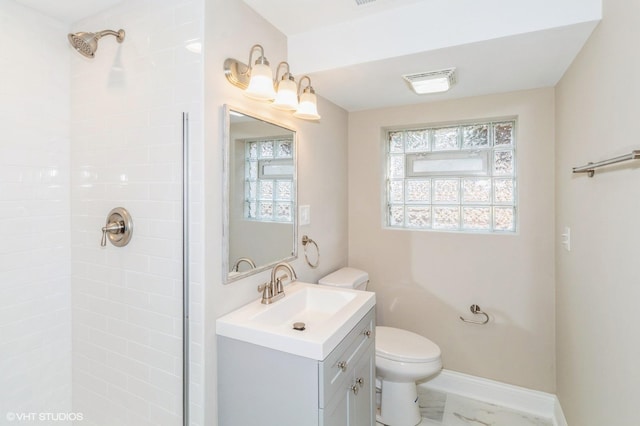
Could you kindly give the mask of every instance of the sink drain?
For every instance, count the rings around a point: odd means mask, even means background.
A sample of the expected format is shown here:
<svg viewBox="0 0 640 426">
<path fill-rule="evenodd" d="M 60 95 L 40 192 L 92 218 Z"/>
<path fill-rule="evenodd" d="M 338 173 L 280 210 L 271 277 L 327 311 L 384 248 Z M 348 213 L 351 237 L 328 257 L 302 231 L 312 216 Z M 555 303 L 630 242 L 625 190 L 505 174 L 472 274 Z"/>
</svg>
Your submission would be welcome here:
<svg viewBox="0 0 640 426">
<path fill-rule="evenodd" d="M 305 330 L 306 326 L 304 322 L 295 322 L 293 325 L 293 329 L 300 331 L 301 331 Z"/>
</svg>

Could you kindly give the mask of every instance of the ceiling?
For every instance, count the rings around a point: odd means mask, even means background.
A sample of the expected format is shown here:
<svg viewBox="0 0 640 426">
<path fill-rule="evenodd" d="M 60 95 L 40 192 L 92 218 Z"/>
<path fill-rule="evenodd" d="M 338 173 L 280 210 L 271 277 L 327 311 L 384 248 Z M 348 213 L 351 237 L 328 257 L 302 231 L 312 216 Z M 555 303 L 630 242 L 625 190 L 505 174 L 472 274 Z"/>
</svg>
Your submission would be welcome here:
<svg viewBox="0 0 640 426">
<path fill-rule="evenodd" d="M 420 0 L 296 0 L 243 0 L 250 6 L 285 34 L 289 36 L 318 28 L 325 27 L 362 18 L 363 16 L 383 13 L 392 9 L 423 1 Z"/>
<path fill-rule="evenodd" d="M 594 27 L 589 24 L 577 24 L 572 26 L 449 47 L 309 73 L 317 93 L 349 111 L 413 104 L 505 92 L 555 86 L 577 54 Z M 401 75 L 443 69 L 456 67 L 457 82 L 447 93 L 418 95 L 412 91 L 403 79 Z"/>
<path fill-rule="evenodd" d="M 421 0 L 359 0 L 369 2 L 359 6 L 355 0 L 245 0 L 243 1 L 288 37 L 288 60 L 294 75 L 310 75 L 317 94 L 350 111 L 411 104 L 495 93 L 555 86 L 584 44 L 602 16 L 601 0 Z M 418 95 L 408 88 L 401 75 L 436 70 L 453 67 L 457 69 L 457 83 L 448 93 L 433 95 Z"/>
<path fill-rule="evenodd" d="M 310 75 L 317 94 L 350 111 L 411 104 L 518 90 L 555 86 L 584 44 L 602 16 L 602 0 L 279 0 L 242 0 L 285 35 L 288 41 L 288 60 L 294 75 Z M 23 5 L 36 9 L 58 20 L 69 24 L 113 6 L 123 0 L 15 0 Z M 457 68 L 457 84 L 448 92 L 435 95 L 415 95 L 400 77 L 404 74 L 437 70 L 452 67 Z"/>
</svg>

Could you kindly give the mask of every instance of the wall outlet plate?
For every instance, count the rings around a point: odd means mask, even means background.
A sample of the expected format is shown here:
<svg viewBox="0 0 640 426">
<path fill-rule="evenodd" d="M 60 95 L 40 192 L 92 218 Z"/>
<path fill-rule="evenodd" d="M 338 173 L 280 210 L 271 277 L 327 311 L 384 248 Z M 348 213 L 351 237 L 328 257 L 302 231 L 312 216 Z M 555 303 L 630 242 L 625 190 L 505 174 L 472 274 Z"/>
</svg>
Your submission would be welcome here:
<svg viewBox="0 0 640 426">
<path fill-rule="evenodd" d="M 309 225 L 310 223 L 310 205 L 301 205 L 299 208 L 299 222 L 300 226 Z"/>
<path fill-rule="evenodd" d="M 564 228 L 564 233 L 561 234 L 561 242 L 567 252 L 571 251 L 571 230 L 568 226 Z"/>
</svg>

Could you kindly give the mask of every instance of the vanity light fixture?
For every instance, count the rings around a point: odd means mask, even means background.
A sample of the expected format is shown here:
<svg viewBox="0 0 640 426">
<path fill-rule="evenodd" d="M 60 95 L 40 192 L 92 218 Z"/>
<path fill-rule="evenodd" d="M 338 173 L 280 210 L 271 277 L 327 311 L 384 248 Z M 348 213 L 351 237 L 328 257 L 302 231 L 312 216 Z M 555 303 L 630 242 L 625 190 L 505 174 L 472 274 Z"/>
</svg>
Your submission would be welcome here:
<svg viewBox="0 0 640 426">
<path fill-rule="evenodd" d="M 224 63 L 224 73 L 228 81 L 235 86 L 240 88 L 247 97 L 263 101 L 273 101 L 272 106 L 280 110 L 295 111 L 293 115 L 298 118 L 310 120 L 317 120 L 321 118 L 317 110 L 317 99 L 309 77 L 305 75 L 297 85 L 287 62 L 280 62 L 276 70 L 276 78 L 272 80 L 272 73 L 265 55 L 262 45 L 256 44 L 250 49 L 249 64 L 252 63 L 254 51 L 259 50 L 259 56 L 253 65 L 247 65 L 233 58 L 227 58 Z M 300 92 L 303 80 L 308 80 L 307 86 Z M 280 69 L 285 69 L 281 76 Z"/>
<path fill-rule="evenodd" d="M 425 94 L 446 92 L 450 89 L 452 85 L 456 83 L 456 68 L 454 68 L 440 70 L 413 74 L 402 75 L 403 79 L 406 81 L 416 94 Z"/>
<path fill-rule="evenodd" d="M 295 117 L 310 120 L 318 120 L 322 117 L 318 114 L 317 107 L 317 98 L 314 90 L 311 84 L 311 79 L 307 76 L 303 76 L 300 81 L 298 87 L 298 93 L 302 87 L 302 83 L 305 79 L 309 82 L 299 97 L 299 104 L 294 116 Z"/>
</svg>

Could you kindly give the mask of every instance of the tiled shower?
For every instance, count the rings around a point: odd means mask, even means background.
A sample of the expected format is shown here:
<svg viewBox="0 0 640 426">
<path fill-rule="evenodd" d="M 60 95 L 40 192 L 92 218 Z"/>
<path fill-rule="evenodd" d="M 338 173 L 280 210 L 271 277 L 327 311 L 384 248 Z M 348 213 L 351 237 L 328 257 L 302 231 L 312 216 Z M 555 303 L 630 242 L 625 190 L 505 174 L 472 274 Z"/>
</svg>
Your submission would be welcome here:
<svg viewBox="0 0 640 426">
<path fill-rule="evenodd" d="M 71 410 L 71 368 L 70 201 L 70 130 L 69 126 L 70 76 L 69 54 L 63 39 L 57 42 L 56 35 L 66 33 L 64 25 L 10 2 L 3 2 L 0 11 L 0 153 L 0 219 L 3 224 L 0 234 L 0 379 L 0 400 L 7 402 L 0 417 L 0 425 L 7 421 L 5 412 Z"/>
<path fill-rule="evenodd" d="M 192 229 L 202 228 L 199 194 L 202 140 L 203 78 L 201 49 L 204 1 L 129 1 L 69 25 L 8 0 L 0 4 L 0 217 L 4 223 L 0 236 L 0 398 L 7 405 L 0 408 L 0 425 L 24 413 L 75 413 L 88 425 L 133 424 L 182 425 L 183 348 L 182 339 L 182 240 L 182 112 L 190 113 L 189 144 L 195 161 L 191 161 Z M 133 238 L 126 247 L 100 246 L 101 229 L 111 208 L 121 206 L 128 209 L 134 220 Z M 65 37 L 69 31 L 96 31 L 107 29 L 126 29 L 126 40 L 121 44 L 108 37 L 101 39 L 95 59 L 87 59 L 72 51 Z M 194 273 L 192 281 L 192 369 L 201 369 L 200 274 Z M 203 240 L 195 232 L 189 239 L 196 260 Z M 192 384 L 192 406 L 201 402 L 197 377 Z M 190 424 L 201 424 L 196 408 Z M 189 266 L 197 272 L 197 260 Z"/>
</svg>

